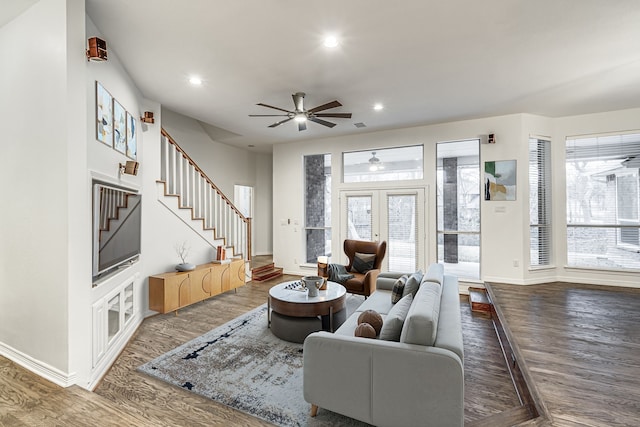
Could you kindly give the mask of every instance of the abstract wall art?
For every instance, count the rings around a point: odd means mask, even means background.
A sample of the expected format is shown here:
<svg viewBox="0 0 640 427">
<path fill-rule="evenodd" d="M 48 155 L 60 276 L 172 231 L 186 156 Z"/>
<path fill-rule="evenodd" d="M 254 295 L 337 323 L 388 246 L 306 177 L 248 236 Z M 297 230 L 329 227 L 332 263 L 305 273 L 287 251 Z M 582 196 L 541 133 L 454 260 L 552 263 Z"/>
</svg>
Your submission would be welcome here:
<svg viewBox="0 0 640 427">
<path fill-rule="evenodd" d="M 512 201 L 516 200 L 516 160 L 508 160 L 506 161 L 489 161 L 485 162 L 484 184 L 485 200 L 490 201 Z"/>
<path fill-rule="evenodd" d="M 127 143 L 126 116 L 126 111 L 118 101 L 114 99 L 113 104 L 113 147 L 115 150 L 124 154 L 126 153 Z"/>
<path fill-rule="evenodd" d="M 101 142 L 111 147 L 113 143 L 113 99 L 111 95 L 100 83 L 96 81 L 96 138 Z"/>
<path fill-rule="evenodd" d="M 126 113 L 127 125 L 127 147 L 126 156 L 136 161 L 137 155 L 137 149 L 136 132 L 137 128 L 136 123 L 136 118 L 128 112 Z"/>
</svg>

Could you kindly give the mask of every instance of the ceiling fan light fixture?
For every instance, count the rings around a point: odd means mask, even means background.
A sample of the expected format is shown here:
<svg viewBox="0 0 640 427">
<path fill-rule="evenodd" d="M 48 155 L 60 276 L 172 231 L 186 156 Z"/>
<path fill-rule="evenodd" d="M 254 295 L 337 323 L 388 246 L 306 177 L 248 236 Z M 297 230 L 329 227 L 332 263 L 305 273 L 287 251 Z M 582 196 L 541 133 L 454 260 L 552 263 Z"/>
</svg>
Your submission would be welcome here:
<svg viewBox="0 0 640 427">
<path fill-rule="evenodd" d="M 306 122 L 307 118 L 307 116 L 303 113 L 298 113 L 294 116 L 294 120 L 299 123 L 302 122 Z"/>
<path fill-rule="evenodd" d="M 383 109 L 385 107 L 380 103 L 376 103 L 375 105 L 374 103 L 373 109 L 377 111 L 379 111 Z"/>
<path fill-rule="evenodd" d="M 339 43 L 337 37 L 333 36 L 326 36 L 323 43 L 325 47 L 329 48 L 333 48 L 337 47 Z"/>
<path fill-rule="evenodd" d="M 384 166 L 379 158 L 376 157 L 376 152 L 372 152 L 372 156 L 369 160 L 369 171 L 374 172 L 384 169 Z"/>
</svg>

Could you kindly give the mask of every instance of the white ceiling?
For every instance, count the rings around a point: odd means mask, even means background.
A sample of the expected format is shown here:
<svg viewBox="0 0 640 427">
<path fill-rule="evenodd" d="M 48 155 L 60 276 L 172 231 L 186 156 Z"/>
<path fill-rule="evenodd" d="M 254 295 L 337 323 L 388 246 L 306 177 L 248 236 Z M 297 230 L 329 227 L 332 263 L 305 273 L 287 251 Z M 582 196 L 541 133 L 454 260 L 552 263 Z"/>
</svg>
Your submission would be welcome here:
<svg viewBox="0 0 640 427">
<path fill-rule="evenodd" d="M 218 1 L 210 0 L 86 0 L 87 12 L 106 39 L 111 56 L 115 53 L 144 95 L 170 109 L 209 124 L 207 131 L 221 142 L 242 147 L 255 144 L 255 150 L 269 151 L 273 143 L 356 133 L 512 113 L 526 112 L 554 117 L 640 106 L 640 0 L 404 0 L 397 2 L 378 0 L 325 0 L 321 1 L 265 0 Z M 328 112 L 353 112 L 353 119 L 328 119 L 338 124 L 332 129 L 309 122 L 307 131 L 299 132 L 293 121 L 272 129 L 267 127 L 279 118 L 251 118 L 247 115 L 279 113 L 254 104 L 261 102 L 291 110 L 293 103 L 290 95 L 298 91 L 306 92 L 305 107 L 313 107 L 337 99 L 344 105 Z M 330 51 L 322 46 L 322 38 L 330 32 L 342 40 L 339 47 Z M 201 87 L 192 87 L 186 80 L 194 73 L 205 81 Z M 376 101 L 386 105 L 383 111 L 372 111 Z M 363 122 L 367 127 L 359 130 L 353 124 Z"/>
</svg>

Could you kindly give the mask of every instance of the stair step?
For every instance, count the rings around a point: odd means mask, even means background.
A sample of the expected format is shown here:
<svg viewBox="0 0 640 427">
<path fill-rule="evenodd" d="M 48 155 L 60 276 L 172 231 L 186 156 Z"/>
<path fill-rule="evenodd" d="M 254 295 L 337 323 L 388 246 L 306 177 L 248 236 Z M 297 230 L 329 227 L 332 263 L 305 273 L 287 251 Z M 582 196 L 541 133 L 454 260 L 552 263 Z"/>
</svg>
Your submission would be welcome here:
<svg viewBox="0 0 640 427">
<path fill-rule="evenodd" d="M 262 266 L 256 267 L 255 267 L 251 269 L 252 273 L 256 273 L 258 274 L 264 272 L 273 270 L 275 267 L 274 263 L 270 263 Z"/>
<path fill-rule="evenodd" d="M 472 311 L 474 312 L 491 313 L 492 309 L 492 304 L 487 294 L 486 289 L 480 288 L 469 287 L 469 299 Z"/>
<path fill-rule="evenodd" d="M 283 268 L 275 267 L 273 263 L 253 269 L 252 270 L 252 280 L 260 282 L 264 281 L 283 275 Z"/>
</svg>

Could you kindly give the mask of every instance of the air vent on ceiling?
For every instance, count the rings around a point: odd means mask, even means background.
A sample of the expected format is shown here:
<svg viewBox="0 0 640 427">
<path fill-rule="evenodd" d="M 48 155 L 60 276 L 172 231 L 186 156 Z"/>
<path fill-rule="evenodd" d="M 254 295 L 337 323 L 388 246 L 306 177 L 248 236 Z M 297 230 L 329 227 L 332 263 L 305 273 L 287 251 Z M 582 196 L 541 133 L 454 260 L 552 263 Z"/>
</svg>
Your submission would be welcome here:
<svg viewBox="0 0 640 427">
<path fill-rule="evenodd" d="M 367 126 L 364 123 L 360 122 L 356 123 L 354 123 L 354 126 L 358 128 L 363 128 Z"/>
</svg>

